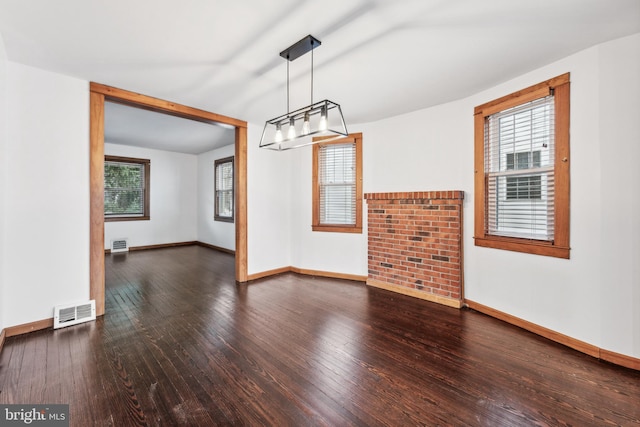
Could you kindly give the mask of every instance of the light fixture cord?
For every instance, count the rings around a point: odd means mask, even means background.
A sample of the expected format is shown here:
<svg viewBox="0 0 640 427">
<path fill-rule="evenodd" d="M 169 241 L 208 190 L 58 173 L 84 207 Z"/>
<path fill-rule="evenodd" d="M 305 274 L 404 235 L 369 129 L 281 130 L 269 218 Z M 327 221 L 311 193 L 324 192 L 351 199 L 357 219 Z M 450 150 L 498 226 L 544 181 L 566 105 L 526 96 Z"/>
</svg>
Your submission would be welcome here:
<svg viewBox="0 0 640 427">
<path fill-rule="evenodd" d="M 310 104 L 313 105 L 313 95 L 314 77 L 314 49 L 313 47 L 314 43 L 312 39 L 311 44 L 311 100 Z"/>
<path fill-rule="evenodd" d="M 287 54 L 287 115 L 290 111 L 289 98 L 289 64 L 290 60 L 289 59 L 289 54 Z"/>
</svg>

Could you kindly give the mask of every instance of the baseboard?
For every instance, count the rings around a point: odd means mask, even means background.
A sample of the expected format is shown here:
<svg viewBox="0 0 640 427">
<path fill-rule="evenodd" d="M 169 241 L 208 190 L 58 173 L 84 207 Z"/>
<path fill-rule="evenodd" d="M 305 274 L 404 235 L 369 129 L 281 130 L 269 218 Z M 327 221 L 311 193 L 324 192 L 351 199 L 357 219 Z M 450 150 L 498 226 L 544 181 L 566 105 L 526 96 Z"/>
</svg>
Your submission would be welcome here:
<svg viewBox="0 0 640 427">
<path fill-rule="evenodd" d="M 482 313 L 516 326 L 586 354 L 599 359 L 621 366 L 636 370 L 640 370 L 640 359 L 606 350 L 593 345 L 560 333 L 509 314 L 503 312 L 470 300 L 465 300 L 465 304 L 470 308 Z"/>
<path fill-rule="evenodd" d="M 250 281 L 256 280 L 284 273 L 291 272 L 291 267 L 283 267 L 281 268 L 275 269 L 261 272 L 249 275 L 248 274 L 247 280 Z"/>
<path fill-rule="evenodd" d="M 53 318 L 50 318 L 41 320 L 23 324 L 5 328 L 4 332 L 7 338 L 10 337 L 24 334 L 40 330 L 49 328 L 53 328 L 54 321 Z"/>
<path fill-rule="evenodd" d="M 160 244 L 140 246 L 135 246 L 129 247 L 129 251 L 135 251 L 157 249 L 196 245 L 235 255 L 235 251 L 202 242 L 198 241 L 189 241 L 185 242 L 181 242 Z M 110 254 L 111 250 L 109 249 L 105 249 L 105 254 Z"/>
<path fill-rule="evenodd" d="M 213 245 L 199 241 L 195 242 L 195 244 L 199 246 L 211 249 L 230 254 L 235 255 L 235 251 L 230 249 L 225 248 Z"/>
<path fill-rule="evenodd" d="M 149 245 L 144 246 L 130 247 L 129 250 L 132 251 L 158 249 L 177 247 L 188 246 L 196 245 L 198 243 L 195 241 L 190 241 L 186 242 L 181 242 L 161 244 Z"/>
<path fill-rule="evenodd" d="M 6 334 L 4 329 L 2 329 L 2 330 L 0 333 L 0 355 L 1 353 L 4 345 Z"/>
<path fill-rule="evenodd" d="M 408 288 L 404 286 L 390 284 L 370 278 L 366 280 L 366 285 L 394 292 L 428 301 L 459 309 L 462 307 L 462 301 L 445 297 L 428 293 L 415 289 Z"/>
<path fill-rule="evenodd" d="M 316 270 L 303 269 L 295 267 L 290 267 L 290 271 L 299 274 L 311 276 L 323 277 L 339 279 L 350 280 L 355 281 L 366 282 L 368 276 L 363 276 L 343 273 L 331 272 Z"/>
<path fill-rule="evenodd" d="M 174 247 L 189 246 L 195 245 L 198 243 L 195 241 L 190 241 L 188 242 L 181 242 L 171 243 L 159 244 L 140 246 L 132 246 L 128 248 L 130 252 L 131 251 L 149 250 L 154 249 L 170 248 Z M 105 254 L 110 254 L 112 250 L 108 249 L 105 249 Z M 122 252 L 125 253 L 127 252 Z"/>
<path fill-rule="evenodd" d="M 296 267 L 289 266 L 248 275 L 248 280 L 250 281 L 272 276 L 284 273 L 291 272 L 304 275 L 311 276 L 323 277 L 356 281 L 365 282 L 367 278 L 366 276 L 332 272 L 297 268 Z"/>
<path fill-rule="evenodd" d="M 611 350 L 600 349 L 600 359 L 608 362 L 614 364 L 628 368 L 640 371 L 640 359 L 610 351 Z"/>
</svg>

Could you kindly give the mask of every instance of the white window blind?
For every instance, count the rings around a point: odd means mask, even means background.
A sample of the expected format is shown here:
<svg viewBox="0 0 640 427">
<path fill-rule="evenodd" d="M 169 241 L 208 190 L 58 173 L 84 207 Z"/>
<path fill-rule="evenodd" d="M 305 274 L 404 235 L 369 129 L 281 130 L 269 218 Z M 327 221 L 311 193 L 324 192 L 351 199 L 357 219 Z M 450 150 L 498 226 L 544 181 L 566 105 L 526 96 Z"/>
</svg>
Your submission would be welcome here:
<svg viewBox="0 0 640 427">
<path fill-rule="evenodd" d="M 356 143 L 351 143 L 323 145 L 319 150 L 318 178 L 320 205 L 320 224 L 356 225 Z"/>
<path fill-rule="evenodd" d="M 104 208 L 105 216 L 109 217 L 128 216 L 144 216 L 145 178 L 145 169 L 144 164 L 138 163 L 129 163 L 114 161 L 105 161 L 104 168 Z"/>
<path fill-rule="evenodd" d="M 232 218 L 233 216 L 233 160 L 217 163 L 216 164 L 216 177 L 215 181 L 216 189 L 216 216 Z"/>
<path fill-rule="evenodd" d="M 485 124 L 485 156 L 487 216 L 486 233 L 496 235 L 550 241 L 554 238 L 554 104 L 553 95 L 545 97 L 489 116 Z"/>
</svg>

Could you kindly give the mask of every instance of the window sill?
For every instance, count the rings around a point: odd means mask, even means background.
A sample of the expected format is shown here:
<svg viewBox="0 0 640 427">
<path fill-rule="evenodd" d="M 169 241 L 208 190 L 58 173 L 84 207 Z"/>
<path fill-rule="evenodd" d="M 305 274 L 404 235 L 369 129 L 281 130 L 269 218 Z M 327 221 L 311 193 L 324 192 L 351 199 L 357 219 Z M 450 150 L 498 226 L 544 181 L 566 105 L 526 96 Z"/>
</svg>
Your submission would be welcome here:
<svg viewBox="0 0 640 427">
<path fill-rule="evenodd" d="M 475 246 L 507 250 L 538 255 L 547 256 L 566 259 L 570 259 L 570 248 L 556 246 L 551 243 L 515 238 L 491 236 L 478 237 L 474 237 L 475 242 Z"/>
<path fill-rule="evenodd" d="M 104 222 L 108 222 L 127 221 L 135 221 L 146 220 L 150 220 L 150 216 L 137 216 L 133 217 L 106 217 L 104 218 Z"/>
<path fill-rule="evenodd" d="M 232 223 L 234 222 L 234 218 L 230 217 L 232 218 L 226 217 L 222 217 L 216 216 L 215 218 L 214 216 L 214 221 L 218 221 L 223 222 Z"/>
<path fill-rule="evenodd" d="M 352 233 L 357 233 L 362 234 L 362 227 L 356 226 L 331 225 L 312 225 L 312 230 L 320 232 L 329 232 Z"/>
</svg>

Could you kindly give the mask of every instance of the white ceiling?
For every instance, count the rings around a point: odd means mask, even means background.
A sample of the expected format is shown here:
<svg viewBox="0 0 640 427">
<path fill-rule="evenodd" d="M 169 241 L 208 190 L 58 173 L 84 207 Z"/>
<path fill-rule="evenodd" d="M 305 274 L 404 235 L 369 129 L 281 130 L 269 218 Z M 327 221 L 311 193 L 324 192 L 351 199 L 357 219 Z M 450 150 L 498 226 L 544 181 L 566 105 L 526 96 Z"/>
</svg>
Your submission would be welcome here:
<svg viewBox="0 0 640 427">
<path fill-rule="evenodd" d="M 210 124 L 146 110 L 107 101 L 105 105 L 105 142 L 109 143 L 141 147 L 192 154 L 199 154 L 234 143 L 235 139 L 235 128 L 231 126 Z"/>
<path fill-rule="evenodd" d="M 348 124 L 369 122 L 465 97 L 591 46 L 640 31 L 640 0 L 325 0 L 254 0 L 232 1 L 210 0 L 56 0 L 0 0 L 0 28 L 9 60 L 161 98 L 259 124 L 286 112 L 286 62 L 278 53 L 309 33 L 322 40 L 322 46 L 315 50 L 315 101 L 327 98 L 340 104 Z M 291 110 L 309 104 L 309 86 L 310 54 L 291 63 Z"/>
</svg>

